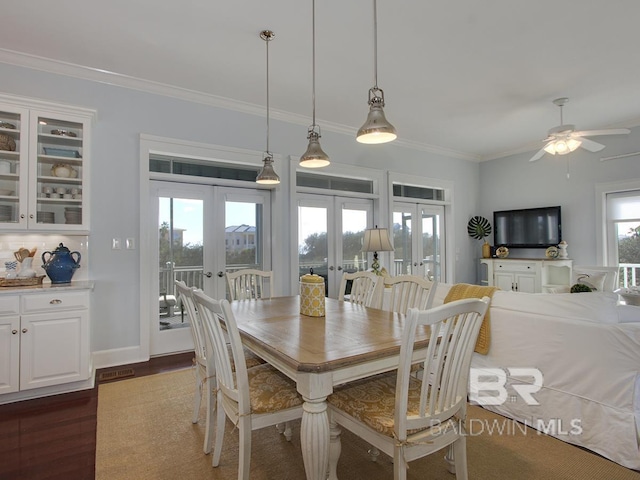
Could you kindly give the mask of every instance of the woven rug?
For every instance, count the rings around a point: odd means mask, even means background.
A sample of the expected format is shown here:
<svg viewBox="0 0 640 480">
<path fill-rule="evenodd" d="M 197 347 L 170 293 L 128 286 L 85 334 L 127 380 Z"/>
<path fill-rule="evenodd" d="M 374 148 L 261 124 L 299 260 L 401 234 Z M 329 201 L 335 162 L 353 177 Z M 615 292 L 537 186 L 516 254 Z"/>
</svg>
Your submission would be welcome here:
<svg viewBox="0 0 640 480">
<path fill-rule="evenodd" d="M 96 480 L 110 480 L 237 479 L 238 433 L 228 421 L 220 467 L 212 468 L 210 456 L 202 453 L 204 434 L 203 422 L 193 425 L 191 421 L 195 380 L 193 369 L 176 371 L 99 385 L 96 466 Z M 597 479 L 640 480 L 640 474 L 594 454 L 542 434 L 478 407 L 471 406 L 469 410 L 470 432 L 467 443 L 470 480 L 538 480 L 542 479 L 583 480 Z M 252 437 L 251 480 L 305 480 L 300 447 L 300 422 L 295 422 L 293 441 L 288 442 L 273 427 L 255 431 Z M 346 430 L 342 432 L 342 452 L 338 468 L 338 477 L 347 480 L 393 479 L 393 466 L 390 458 L 381 453 L 376 463 L 367 456 L 368 444 Z M 408 479 L 455 480 L 454 476 L 447 472 L 443 453 L 439 452 L 409 464 Z"/>
</svg>

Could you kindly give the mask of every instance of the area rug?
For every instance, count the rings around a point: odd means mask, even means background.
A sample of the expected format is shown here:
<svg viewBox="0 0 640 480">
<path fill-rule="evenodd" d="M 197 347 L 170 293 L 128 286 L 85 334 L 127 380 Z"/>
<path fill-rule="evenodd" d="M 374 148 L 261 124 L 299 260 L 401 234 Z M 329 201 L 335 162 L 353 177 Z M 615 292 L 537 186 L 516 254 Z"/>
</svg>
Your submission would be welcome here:
<svg viewBox="0 0 640 480">
<path fill-rule="evenodd" d="M 224 448 L 220 467 L 212 468 L 210 455 L 203 455 L 204 424 L 191 424 L 195 378 L 192 368 L 103 384 L 99 386 L 96 467 L 96 480 L 112 480 L 237 479 L 238 433 L 227 420 Z M 606 479 L 627 480 L 640 480 L 640 474 L 594 454 L 542 434 L 478 407 L 470 406 L 469 411 L 471 433 L 467 442 L 470 480 L 572 480 Z M 300 447 L 300 422 L 295 422 L 293 441 L 289 442 L 272 427 L 253 432 L 252 440 L 251 480 L 305 480 Z M 347 431 L 342 432 L 342 452 L 338 468 L 338 477 L 347 480 L 393 479 L 393 466 L 390 458 L 381 453 L 374 463 L 367 454 L 368 444 Z M 443 454 L 437 453 L 409 464 L 408 479 L 452 480 L 456 477 L 447 472 Z"/>
</svg>

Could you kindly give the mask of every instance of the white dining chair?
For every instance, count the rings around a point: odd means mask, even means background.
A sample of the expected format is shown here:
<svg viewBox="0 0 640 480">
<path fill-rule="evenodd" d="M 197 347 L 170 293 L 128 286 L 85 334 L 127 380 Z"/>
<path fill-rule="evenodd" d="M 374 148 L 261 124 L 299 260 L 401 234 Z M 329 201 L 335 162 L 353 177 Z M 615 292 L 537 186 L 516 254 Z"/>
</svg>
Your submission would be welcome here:
<svg viewBox="0 0 640 480">
<path fill-rule="evenodd" d="M 416 308 L 423 310 L 430 308 L 433 302 L 436 286 L 436 282 L 427 279 L 423 277 L 411 275 L 401 275 L 384 279 L 384 285 L 377 287 L 384 292 L 375 294 L 378 303 L 376 308 L 384 309 L 392 312 L 406 314 L 409 308 Z"/>
<path fill-rule="evenodd" d="M 208 340 L 211 344 L 216 370 L 216 392 L 217 400 L 215 442 L 212 457 L 212 466 L 217 467 L 220 461 L 225 431 L 224 426 L 226 416 L 235 425 L 239 433 L 238 480 L 248 480 L 250 476 L 251 442 L 252 431 L 273 425 L 285 423 L 302 417 L 302 400 L 293 381 L 268 364 L 264 364 L 247 369 L 243 352 L 243 347 L 235 318 L 226 299 L 218 301 L 209 297 L 200 290 L 194 290 L 193 295 L 204 325 Z M 226 345 L 227 336 L 231 346 L 229 350 Z"/>
<path fill-rule="evenodd" d="M 273 288 L 273 272 L 255 269 L 242 269 L 237 271 L 226 273 L 226 275 L 229 291 L 230 301 L 248 299 L 271 298 L 271 291 Z"/>
<path fill-rule="evenodd" d="M 345 297 L 348 283 L 351 282 L 351 288 L 348 299 L 352 303 L 367 306 L 371 306 L 378 303 L 374 295 L 378 282 L 382 282 L 383 278 L 370 271 L 359 271 L 351 273 L 343 273 L 339 287 L 338 300 L 343 301 Z"/>
<path fill-rule="evenodd" d="M 470 364 L 471 358 L 481 324 L 490 302 L 489 296 L 482 299 L 464 299 L 427 310 L 410 309 L 402 336 L 398 370 L 394 372 L 347 384 L 338 388 L 327 399 L 331 414 L 332 431 L 337 423 L 364 439 L 375 447 L 393 458 L 394 480 L 406 480 L 407 463 L 452 445 L 448 460 L 453 461 L 457 480 L 468 479 L 465 423 Z M 412 370 L 412 359 L 416 330 L 426 327 L 430 329 L 431 339 L 421 360 L 423 365 L 421 378 L 416 378 Z M 339 444 L 333 450 L 340 451 L 338 434 L 332 434 L 331 442 Z M 336 460 L 330 462 L 331 478 L 335 478 Z"/>
<path fill-rule="evenodd" d="M 197 313 L 192 293 L 194 288 L 187 286 L 183 281 L 175 281 L 175 287 L 182 305 L 188 317 L 194 345 L 194 362 L 196 382 L 196 386 L 194 396 L 194 407 L 192 417 L 192 423 L 197 424 L 199 419 L 202 396 L 205 396 L 206 403 L 205 426 L 205 436 L 203 449 L 205 454 L 210 453 L 210 436 L 211 412 L 214 407 L 212 400 L 211 388 L 206 384 L 207 379 L 215 375 L 215 370 L 212 371 L 213 365 L 209 365 L 207 361 L 207 351 L 205 343 L 205 334 L 200 317 Z"/>
</svg>

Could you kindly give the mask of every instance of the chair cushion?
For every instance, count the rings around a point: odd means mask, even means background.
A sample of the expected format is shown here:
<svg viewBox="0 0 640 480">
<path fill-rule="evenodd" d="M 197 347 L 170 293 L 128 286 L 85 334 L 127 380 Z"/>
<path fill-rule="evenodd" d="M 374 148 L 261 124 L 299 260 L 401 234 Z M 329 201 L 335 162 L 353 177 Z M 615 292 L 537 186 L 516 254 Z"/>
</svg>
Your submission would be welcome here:
<svg viewBox="0 0 640 480">
<path fill-rule="evenodd" d="M 396 373 L 394 372 L 350 383 L 336 389 L 333 394 L 329 396 L 327 400 L 330 405 L 353 417 L 381 434 L 392 437 L 394 429 L 394 419 L 396 384 Z M 408 413 L 417 415 L 420 396 L 421 382 L 413 377 L 410 377 L 409 392 Z"/>
<path fill-rule="evenodd" d="M 251 368 L 266 363 L 265 360 L 255 354 L 248 349 L 244 348 L 245 359 L 246 365 L 247 368 Z"/>
<path fill-rule="evenodd" d="M 258 366 L 248 369 L 248 375 L 250 390 L 250 394 L 251 410 L 253 414 L 259 414 L 275 412 L 291 408 L 302 405 L 303 401 L 301 397 L 298 393 L 294 382 L 269 364 L 263 364 Z"/>
</svg>

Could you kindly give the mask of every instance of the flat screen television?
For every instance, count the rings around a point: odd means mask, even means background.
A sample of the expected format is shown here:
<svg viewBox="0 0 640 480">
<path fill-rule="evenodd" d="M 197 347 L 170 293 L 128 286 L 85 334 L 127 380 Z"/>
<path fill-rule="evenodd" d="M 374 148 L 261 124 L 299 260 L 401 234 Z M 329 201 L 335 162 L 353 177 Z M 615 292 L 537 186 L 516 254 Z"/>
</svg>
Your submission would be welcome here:
<svg viewBox="0 0 640 480">
<path fill-rule="evenodd" d="M 562 240 L 561 209 L 560 205 L 550 207 L 544 207 L 514 210 L 498 211 L 493 212 L 494 240 L 494 246 L 505 246 L 509 248 L 544 248 L 557 245 Z"/>
</svg>

